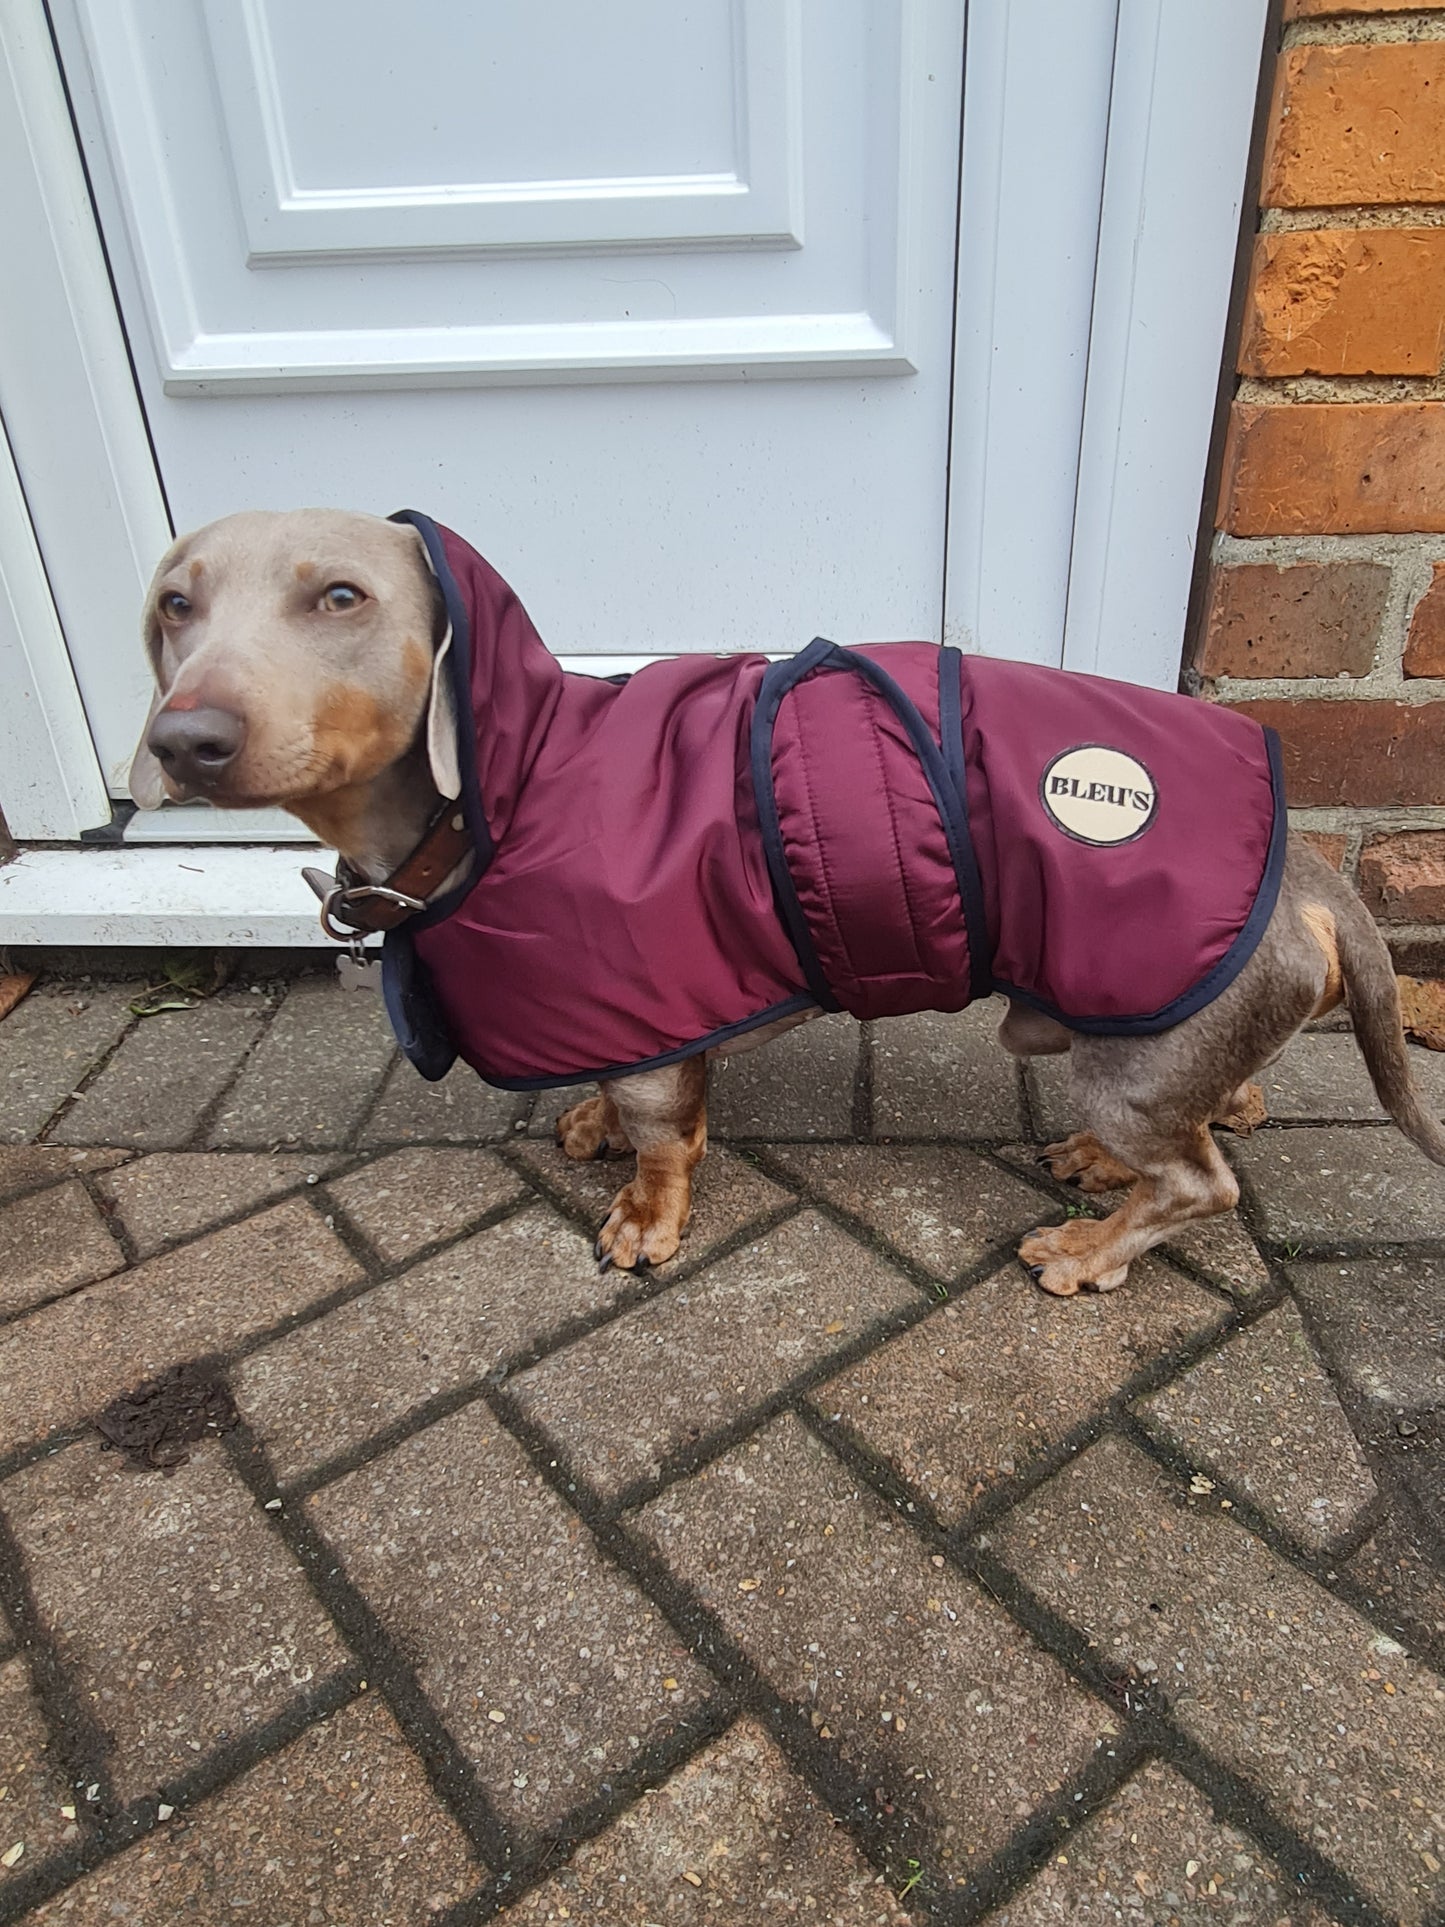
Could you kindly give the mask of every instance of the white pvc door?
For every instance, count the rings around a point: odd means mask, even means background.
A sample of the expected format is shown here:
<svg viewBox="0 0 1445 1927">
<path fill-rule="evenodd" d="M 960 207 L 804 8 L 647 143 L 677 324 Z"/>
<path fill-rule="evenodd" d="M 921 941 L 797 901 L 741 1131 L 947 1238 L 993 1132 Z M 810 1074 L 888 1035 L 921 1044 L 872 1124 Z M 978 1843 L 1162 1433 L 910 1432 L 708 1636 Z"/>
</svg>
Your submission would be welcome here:
<svg viewBox="0 0 1445 1927">
<path fill-rule="evenodd" d="M 950 0 L 309 0 L 57 0 L 52 13 L 169 514 L 178 530 L 245 506 L 419 507 L 465 534 L 513 581 L 554 650 L 569 657 L 802 645 L 818 630 L 846 639 L 941 635 L 964 7 Z M 46 557 L 103 769 L 117 792 L 146 702 L 140 657 L 90 605 L 82 528 L 42 512 Z"/>
</svg>

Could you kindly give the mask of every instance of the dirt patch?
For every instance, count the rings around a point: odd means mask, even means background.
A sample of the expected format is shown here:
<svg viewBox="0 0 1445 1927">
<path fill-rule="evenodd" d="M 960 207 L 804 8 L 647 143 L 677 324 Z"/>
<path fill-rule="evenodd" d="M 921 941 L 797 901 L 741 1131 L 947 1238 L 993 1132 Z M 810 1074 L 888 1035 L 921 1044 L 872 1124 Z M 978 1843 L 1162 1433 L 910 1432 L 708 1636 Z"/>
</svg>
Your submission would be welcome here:
<svg viewBox="0 0 1445 1927">
<path fill-rule="evenodd" d="M 121 1450 L 136 1466 L 170 1471 L 189 1460 L 188 1446 L 230 1430 L 239 1422 L 228 1388 L 202 1366 L 184 1364 L 172 1368 L 113 1401 L 96 1417 L 95 1424 L 109 1448 Z"/>
</svg>

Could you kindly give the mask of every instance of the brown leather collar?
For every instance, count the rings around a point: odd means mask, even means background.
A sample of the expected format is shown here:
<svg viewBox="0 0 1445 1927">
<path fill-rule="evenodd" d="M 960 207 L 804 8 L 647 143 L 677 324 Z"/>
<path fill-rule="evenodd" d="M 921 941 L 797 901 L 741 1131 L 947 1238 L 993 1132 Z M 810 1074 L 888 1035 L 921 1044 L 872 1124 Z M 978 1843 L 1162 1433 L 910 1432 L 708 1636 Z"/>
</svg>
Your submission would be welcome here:
<svg viewBox="0 0 1445 1927">
<path fill-rule="evenodd" d="M 429 895 L 474 849 L 461 802 L 444 802 L 416 847 L 382 883 L 369 883 L 340 858 L 335 877 L 312 867 L 302 873 L 321 901 L 320 921 L 326 934 L 337 941 L 350 942 L 354 932 L 383 932 L 394 928 L 424 908 Z"/>
</svg>

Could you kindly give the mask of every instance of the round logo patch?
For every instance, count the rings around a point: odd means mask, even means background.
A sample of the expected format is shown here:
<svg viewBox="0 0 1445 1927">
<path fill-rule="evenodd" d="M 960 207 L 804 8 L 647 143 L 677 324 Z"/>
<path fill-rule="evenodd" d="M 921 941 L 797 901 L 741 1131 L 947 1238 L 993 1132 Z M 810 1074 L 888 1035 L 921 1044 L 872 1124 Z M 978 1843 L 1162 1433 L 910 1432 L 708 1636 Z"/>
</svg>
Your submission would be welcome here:
<svg viewBox="0 0 1445 1927">
<path fill-rule="evenodd" d="M 1157 805 L 1157 790 L 1153 777 L 1141 762 L 1118 749 L 1088 743 L 1060 753 L 1045 767 L 1040 785 L 1041 800 L 1056 826 L 1068 836 L 1091 845 L 1106 846 L 1126 843 L 1137 838 L 1152 824 Z"/>
</svg>

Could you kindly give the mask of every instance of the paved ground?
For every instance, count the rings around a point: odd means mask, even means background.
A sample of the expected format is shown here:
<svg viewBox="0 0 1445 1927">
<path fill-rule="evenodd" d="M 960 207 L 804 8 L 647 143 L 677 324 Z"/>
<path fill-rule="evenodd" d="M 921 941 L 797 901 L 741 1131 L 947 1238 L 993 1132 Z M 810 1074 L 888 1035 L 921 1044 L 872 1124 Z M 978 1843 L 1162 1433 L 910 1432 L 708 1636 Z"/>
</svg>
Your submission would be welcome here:
<svg viewBox="0 0 1445 1927">
<path fill-rule="evenodd" d="M 830 1018 L 720 1072 L 696 1218 L 681 1261 L 642 1281 L 595 1269 L 590 1238 L 620 1168 L 569 1165 L 549 1142 L 550 1115 L 459 1075 L 433 1090 L 395 1062 L 376 1003 L 315 980 L 137 1020 L 133 986 L 41 986 L 0 1027 L 0 1654 L 0 1919 L 48 1922 L 471 1923 L 956 1923 L 1441 1923 L 1445 1908 L 1445 1181 L 1381 1122 L 1347 1036 L 1303 1037 L 1270 1080 L 1276 1126 L 1228 1147 L 1245 1185 L 1243 1210 L 1140 1265 L 1117 1297 L 1047 1301 L 1010 1256 L 1019 1232 L 1082 1205 L 1042 1176 L 1029 1146 L 1071 1122 L 1055 1071 L 1025 1079 L 988 1043 L 989 1011 L 859 1030 Z M 1417 1055 L 1442 1110 L 1445 1058 Z"/>
</svg>

